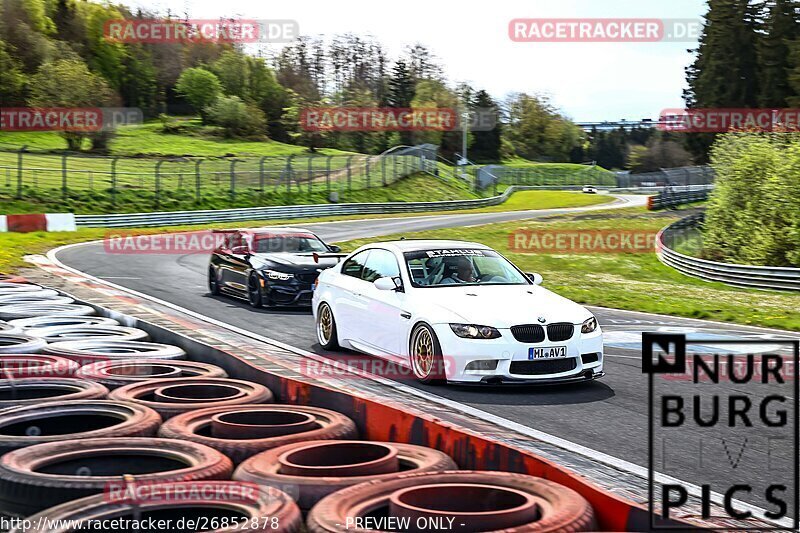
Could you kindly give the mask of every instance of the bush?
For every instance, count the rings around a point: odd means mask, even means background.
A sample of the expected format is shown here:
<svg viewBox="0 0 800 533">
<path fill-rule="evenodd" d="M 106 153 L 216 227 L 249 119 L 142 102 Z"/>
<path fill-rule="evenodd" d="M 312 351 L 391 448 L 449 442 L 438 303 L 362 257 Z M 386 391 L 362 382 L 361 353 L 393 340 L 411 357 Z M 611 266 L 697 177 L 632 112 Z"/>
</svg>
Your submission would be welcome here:
<svg viewBox="0 0 800 533">
<path fill-rule="evenodd" d="M 747 264 L 778 266 L 800 266 L 800 189 L 797 185 L 800 181 L 800 134 L 786 134 L 731 133 L 720 137 L 712 149 L 711 163 L 716 173 L 716 185 L 707 210 L 704 231 L 704 255 L 710 259 Z"/>
<path fill-rule="evenodd" d="M 209 123 L 222 127 L 227 137 L 240 137 L 258 135 L 263 135 L 266 127 L 266 119 L 264 113 L 259 109 L 253 106 L 245 104 L 241 99 L 235 96 L 218 98 L 212 105 L 206 108 L 206 113 Z"/>
</svg>

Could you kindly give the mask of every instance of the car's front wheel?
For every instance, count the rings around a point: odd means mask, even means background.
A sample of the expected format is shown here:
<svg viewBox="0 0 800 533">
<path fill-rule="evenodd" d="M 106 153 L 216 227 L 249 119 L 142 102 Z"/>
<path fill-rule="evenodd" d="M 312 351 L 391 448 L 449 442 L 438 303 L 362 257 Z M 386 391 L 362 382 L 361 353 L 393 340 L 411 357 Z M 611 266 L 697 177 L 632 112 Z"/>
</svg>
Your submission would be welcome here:
<svg viewBox="0 0 800 533">
<path fill-rule="evenodd" d="M 259 308 L 263 307 L 263 299 L 260 281 L 256 273 L 252 272 L 248 278 L 248 300 L 251 306 L 255 308 Z"/>
<path fill-rule="evenodd" d="M 208 283 L 209 291 L 211 294 L 216 296 L 220 294 L 220 289 L 216 271 L 213 267 L 210 267 L 208 274 Z"/>
<path fill-rule="evenodd" d="M 435 333 L 429 325 L 423 323 L 416 326 L 410 336 L 410 361 L 413 373 L 420 382 L 430 384 L 441 384 L 446 382 L 446 376 L 441 346 Z"/>
<path fill-rule="evenodd" d="M 336 325 L 332 310 L 327 302 L 322 302 L 318 308 L 316 323 L 316 328 L 317 340 L 322 347 L 327 350 L 335 350 L 339 348 L 338 342 Z"/>
</svg>

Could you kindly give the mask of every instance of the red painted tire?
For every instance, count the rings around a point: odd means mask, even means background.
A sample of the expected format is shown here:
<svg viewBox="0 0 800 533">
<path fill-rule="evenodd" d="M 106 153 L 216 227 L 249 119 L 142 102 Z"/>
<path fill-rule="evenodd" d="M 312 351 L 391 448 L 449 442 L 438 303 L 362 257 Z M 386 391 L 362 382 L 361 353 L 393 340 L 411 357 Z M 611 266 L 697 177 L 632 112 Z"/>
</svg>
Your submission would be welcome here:
<svg viewBox="0 0 800 533">
<path fill-rule="evenodd" d="M 132 359 L 126 359 L 117 361 L 102 361 L 83 366 L 76 372 L 76 377 L 92 380 L 102 384 L 108 388 L 113 389 L 134 383 L 153 380 L 175 379 L 195 377 L 210 378 L 226 378 L 227 374 L 224 369 L 211 364 L 192 361 L 178 360 L 151 360 L 143 361 Z"/>
<path fill-rule="evenodd" d="M 0 457 L 0 512 L 18 516 L 26 516 L 74 499 L 101 493 L 112 483 L 123 481 L 123 476 L 129 475 L 140 483 L 162 483 L 182 481 L 220 480 L 229 479 L 232 469 L 231 461 L 217 450 L 196 443 L 158 438 L 106 438 L 47 443 L 14 450 Z"/>
<path fill-rule="evenodd" d="M 190 440 L 210 446 L 226 454 L 236 465 L 257 453 L 291 443 L 318 440 L 339 440 L 354 439 L 358 437 L 355 423 L 344 415 L 327 409 L 303 406 L 271 404 L 230 407 L 218 407 L 187 412 L 170 419 L 159 430 L 160 437 Z M 254 438 L 258 431 L 262 434 Z"/>
<path fill-rule="evenodd" d="M 182 379 L 153 380 L 127 385 L 116 389 L 109 394 L 109 398 L 136 402 L 156 410 L 165 420 L 184 412 L 213 407 L 269 403 L 273 402 L 273 395 L 267 387 L 253 382 L 224 378 L 180 378 Z"/>
<path fill-rule="evenodd" d="M 17 379 L 8 379 L 0 381 L 0 409 L 10 407 L 40 404 L 44 401 L 60 401 L 104 399 L 108 394 L 108 389 L 100 384 L 87 380 L 72 378 L 50 377 L 46 378 L 38 377 L 28 377 Z"/>
<path fill-rule="evenodd" d="M 106 519 L 134 519 L 147 520 L 153 511 L 161 518 L 172 519 L 175 525 L 180 518 L 186 519 L 189 513 L 209 524 L 220 523 L 220 528 L 204 530 L 211 532 L 258 531 L 278 533 L 295 533 L 302 528 L 302 519 L 300 511 L 290 496 L 274 488 L 242 487 L 239 482 L 225 481 L 203 481 L 169 483 L 147 486 L 148 493 L 154 493 L 154 497 L 132 502 L 126 499 L 112 500 L 106 495 L 95 495 L 71 501 L 48 509 L 29 518 L 32 523 L 47 521 L 53 525 L 47 530 L 51 533 L 67 533 L 74 530 L 66 525 L 78 523 L 86 525 L 77 529 L 91 529 L 86 522 L 90 520 L 94 522 Z M 216 502 L 212 500 L 201 498 L 194 499 L 170 495 L 199 493 L 207 487 L 224 498 L 226 494 L 234 495 L 251 489 L 254 496 L 245 498 L 229 497 L 229 501 Z M 224 518 L 233 516 L 237 523 L 229 528 L 222 525 Z M 24 533 L 22 529 L 12 529 L 11 533 Z M 58 523 L 65 524 L 60 529 L 54 526 Z"/>
<path fill-rule="evenodd" d="M 312 509 L 307 518 L 307 530 L 311 533 L 340 532 L 348 517 L 353 520 L 364 512 L 367 505 L 372 513 L 386 512 L 388 516 L 407 520 L 411 527 L 403 530 L 419 531 L 412 526 L 420 519 L 424 525 L 429 517 L 454 518 L 452 531 L 500 531 L 504 533 L 531 532 L 565 532 L 596 531 L 594 512 L 589 502 L 574 490 L 541 478 L 515 473 L 475 471 L 451 471 L 401 475 L 391 479 L 369 482 L 347 488 L 325 497 Z M 366 530 L 355 527 L 348 530 L 361 532 Z M 461 528 L 456 524 L 474 521 Z"/>
<path fill-rule="evenodd" d="M 112 437 L 147 437 L 155 435 L 162 421 L 160 415 L 151 409 L 135 403 L 105 400 L 76 400 L 70 401 L 41 402 L 35 405 L 8 408 L 0 411 L 0 454 L 11 450 L 42 443 Z"/>
<path fill-rule="evenodd" d="M 9 274 L 0 274 L 0 282 L 7 283 L 28 283 L 28 281 L 25 277 Z"/>
<path fill-rule="evenodd" d="M 0 379 L 15 379 L 37 377 L 73 377 L 79 368 L 78 364 L 71 360 L 57 356 L 36 354 L 9 354 L 0 356 Z"/>
<path fill-rule="evenodd" d="M 290 444 L 262 452 L 244 461 L 235 471 L 232 479 L 253 482 L 263 486 L 286 487 L 296 487 L 298 504 L 303 511 L 308 510 L 322 498 L 338 490 L 367 481 L 396 478 L 400 473 L 400 464 L 403 472 L 424 472 L 450 470 L 457 468 L 453 460 L 442 452 L 431 448 L 409 444 L 367 441 L 308 441 Z M 316 470 L 312 475 L 297 475 L 286 470 L 286 462 L 298 464 L 302 462 L 309 471 Z M 394 465 L 382 463 L 386 459 L 394 459 Z M 335 475 L 323 475 L 322 469 Z M 383 450 L 395 450 L 387 455 Z M 303 459 L 297 459 L 297 455 L 303 455 Z M 314 456 L 310 461 L 308 456 Z"/>
<path fill-rule="evenodd" d="M 141 360 L 158 359 L 184 359 L 187 355 L 180 347 L 156 343 L 121 340 L 100 340 L 66 341 L 53 343 L 46 346 L 45 352 L 51 354 L 69 358 L 76 361 L 82 366 L 100 361 L 129 359 L 133 358 Z"/>
</svg>

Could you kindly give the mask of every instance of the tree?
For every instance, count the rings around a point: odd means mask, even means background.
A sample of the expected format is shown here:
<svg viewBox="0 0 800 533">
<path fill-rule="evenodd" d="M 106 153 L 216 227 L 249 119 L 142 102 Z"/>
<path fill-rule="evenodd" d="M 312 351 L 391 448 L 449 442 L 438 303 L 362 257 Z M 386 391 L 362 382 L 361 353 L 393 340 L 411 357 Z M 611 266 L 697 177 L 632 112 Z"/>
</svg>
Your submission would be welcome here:
<svg viewBox="0 0 800 533">
<path fill-rule="evenodd" d="M 113 93 L 106 82 L 99 76 L 91 72 L 83 62 L 71 60 L 61 60 L 44 64 L 31 79 L 29 104 L 38 107 L 72 107 L 77 108 L 96 107 L 107 105 L 113 101 Z M 86 133 L 65 131 L 61 133 L 66 140 L 71 150 L 80 150 L 83 140 L 87 137 Z"/>
<path fill-rule="evenodd" d="M 5 107 L 24 104 L 24 98 L 23 93 L 26 79 L 19 63 L 8 51 L 6 43 L 0 40 L 0 105 Z"/>
<path fill-rule="evenodd" d="M 251 76 L 250 65 L 246 57 L 242 54 L 235 50 L 226 50 L 216 61 L 211 64 L 210 69 L 218 78 L 226 95 L 236 96 L 242 99 L 250 99 L 251 94 L 250 87 L 250 80 Z"/>
<path fill-rule="evenodd" d="M 672 140 L 666 139 L 659 135 L 654 137 L 648 142 L 647 146 L 640 146 L 630 147 L 628 159 L 628 166 L 633 173 L 642 172 L 649 172 L 656 171 L 662 168 L 671 168 L 691 165 L 692 159 L 690 155 L 680 143 Z"/>
<path fill-rule="evenodd" d="M 395 108 L 410 108 L 415 95 L 415 84 L 410 71 L 406 63 L 402 60 L 398 60 L 395 65 L 388 83 L 389 86 L 388 99 L 389 106 Z M 407 131 L 401 131 L 399 134 L 401 144 L 408 145 L 413 144 L 413 132 Z"/>
<path fill-rule="evenodd" d="M 480 90 L 475 94 L 472 104 L 473 111 L 482 115 L 487 114 L 494 114 L 496 122 L 494 128 L 489 131 L 477 128 L 472 134 L 474 140 L 470 149 L 471 159 L 479 163 L 498 162 L 501 160 L 501 147 L 502 127 L 499 118 L 499 108 L 496 103 L 485 90 Z"/>
<path fill-rule="evenodd" d="M 517 156 L 532 160 L 568 161 L 573 148 L 583 144 L 584 134 L 576 125 L 558 113 L 545 97 L 528 95 L 523 92 L 511 96 L 506 103 L 508 123 L 505 129 L 505 135 L 512 145 Z"/>
<path fill-rule="evenodd" d="M 756 4 L 751 5 L 748 0 L 709 0 L 703 31 L 700 38 L 695 60 L 686 70 L 687 88 L 684 92 L 684 99 L 689 108 L 749 108 L 757 106 L 759 90 L 757 84 L 758 79 L 756 50 L 757 38 L 756 29 L 758 21 Z M 687 145 L 698 157 L 705 158 L 714 139 L 715 134 L 687 134 Z"/>
<path fill-rule="evenodd" d="M 209 71 L 201 68 L 190 68 L 183 71 L 177 81 L 176 90 L 179 94 L 185 97 L 195 110 L 199 112 L 204 123 L 206 122 L 205 109 L 221 96 L 222 92 L 221 84 L 216 75 Z"/>
<path fill-rule="evenodd" d="M 788 106 L 788 100 L 794 93 L 789 82 L 789 77 L 792 65 L 791 61 L 790 44 L 800 36 L 800 21 L 796 9 L 797 2 L 790 0 L 773 0 L 766 23 L 765 34 L 759 41 L 758 57 L 760 68 L 759 78 L 760 82 L 758 99 L 759 107 L 783 108 Z"/>
<path fill-rule="evenodd" d="M 261 110 L 252 105 L 248 105 L 236 96 L 223 96 L 216 99 L 206 110 L 206 115 L 209 123 L 222 127 L 226 137 L 238 137 L 258 135 L 263 135 L 266 125 L 265 115 Z"/>
</svg>

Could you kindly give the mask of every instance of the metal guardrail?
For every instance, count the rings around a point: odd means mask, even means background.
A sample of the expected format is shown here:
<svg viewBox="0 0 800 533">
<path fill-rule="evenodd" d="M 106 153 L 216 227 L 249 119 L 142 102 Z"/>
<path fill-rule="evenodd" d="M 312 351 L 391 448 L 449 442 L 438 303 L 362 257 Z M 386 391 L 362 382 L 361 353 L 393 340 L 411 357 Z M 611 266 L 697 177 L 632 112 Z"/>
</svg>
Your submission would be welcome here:
<svg viewBox="0 0 800 533">
<path fill-rule="evenodd" d="M 713 185 L 704 185 L 700 186 L 692 186 L 692 189 L 683 190 L 674 187 L 670 188 L 665 188 L 656 195 L 651 197 L 648 203 L 648 209 L 652 210 L 673 207 L 688 203 L 706 200 L 710 192 L 713 188 Z"/>
<path fill-rule="evenodd" d="M 716 262 L 689 256 L 676 252 L 670 247 L 681 230 L 699 227 L 704 219 L 704 214 L 700 213 L 682 219 L 668 226 L 659 232 L 657 236 L 657 255 L 663 263 L 687 275 L 703 279 L 707 281 L 716 281 L 739 287 L 773 290 L 787 290 L 800 291 L 800 268 L 756 266 Z"/>
<path fill-rule="evenodd" d="M 354 203 L 277 206 L 213 210 L 88 215 L 76 215 L 76 224 L 80 227 L 139 227 L 162 226 L 255 220 L 287 219 L 338 215 L 385 214 L 398 213 L 470 209 L 496 205 L 505 202 L 512 193 L 518 190 L 559 188 L 557 187 L 511 186 L 500 195 L 481 199 L 423 202 Z"/>
</svg>

